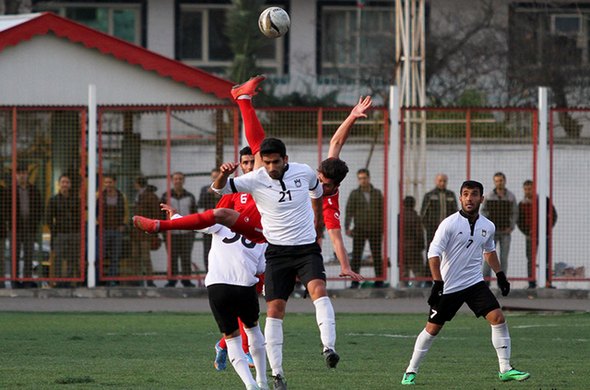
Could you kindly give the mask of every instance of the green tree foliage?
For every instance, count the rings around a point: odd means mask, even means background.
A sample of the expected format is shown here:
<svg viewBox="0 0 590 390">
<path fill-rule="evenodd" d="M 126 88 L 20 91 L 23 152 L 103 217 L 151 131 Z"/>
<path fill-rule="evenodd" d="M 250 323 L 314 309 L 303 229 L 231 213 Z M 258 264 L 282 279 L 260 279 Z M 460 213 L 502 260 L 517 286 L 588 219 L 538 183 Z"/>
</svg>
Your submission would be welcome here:
<svg viewBox="0 0 590 390">
<path fill-rule="evenodd" d="M 237 83 L 241 83 L 247 80 L 252 76 L 259 73 L 260 71 L 257 65 L 256 56 L 259 51 L 265 44 L 265 38 L 260 32 L 258 28 L 258 18 L 265 2 L 262 0 L 232 0 L 233 7 L 228 13 L 225 33 L 229 40 L 234 59 L 229 71 L 229 78 Z"/>
</svg>

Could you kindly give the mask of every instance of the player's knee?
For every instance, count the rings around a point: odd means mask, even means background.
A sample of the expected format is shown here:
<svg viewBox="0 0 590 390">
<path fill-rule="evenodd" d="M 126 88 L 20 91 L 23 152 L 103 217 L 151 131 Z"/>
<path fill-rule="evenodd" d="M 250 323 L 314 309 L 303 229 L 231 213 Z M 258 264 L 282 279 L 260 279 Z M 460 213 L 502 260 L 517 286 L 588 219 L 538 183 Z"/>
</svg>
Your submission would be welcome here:
<svg viewBox="0 0 590 390">
<path fill-rule="evenodd" d="M 486 318 L 491 325 L 497 325 L 501 324 L 505 322 L 505 318 L 502 311 L 499 309 L 495 309 L 486 315 Z"/>
<path fill-rule="evenodd" d="M 286 306 L 286 302 L 284 301 L 278 300 L 275 300 L 267 302 L 267 317 L 278 319 L 283 319 L 285 314 Z"/>
<path fill-rule="evenodd" d="M 239 215 L 239 213 L 234 210 L 224 208 L 214 209 L 215 222 L 223 225 L 229 227 L 234 224 L 236 220 Z"/>
</svg>

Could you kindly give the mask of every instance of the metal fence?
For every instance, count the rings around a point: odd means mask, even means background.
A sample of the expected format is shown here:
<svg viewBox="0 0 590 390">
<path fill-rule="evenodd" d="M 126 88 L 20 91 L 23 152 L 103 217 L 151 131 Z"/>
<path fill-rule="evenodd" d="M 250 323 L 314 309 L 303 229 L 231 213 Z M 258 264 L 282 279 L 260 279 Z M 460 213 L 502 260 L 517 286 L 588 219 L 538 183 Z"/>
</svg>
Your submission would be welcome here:
<svg viewBox="0 0 590 390">
<path fill-rule="evenodd" d="M 511 280 L 525 282 L 516 286 L 534 286 L 536 281 L 537 257 L 537 225 L 539 202 L 537 198 L 538 126 L 538 113 L 536 108 L 469 108 L 465 109 L 421 108 L 408 108 L 401 111 L 401 190 L 400 219 L 399 264 L 402 283 L 410 284 L 429 279 L 425 253 L 434 231 L 443 217 L 456 210 L 460 186 L 464 180 L 474 179 L 483 183 L 486 200 L 481 211 L 495 223 L 497 228 L 496 241 L 498 254 Z M 584 238 L 588 233 L 578 206 L 588 185 L 579 181 L 579 174 L 588 164 L 589 139 L 587 110 L 565 110 L 555 109 L 550 112 L 549 133 L 550 188 L 548 203 L 556 209 L 556 215 L 548 212 L 547 286 L 562 287 L 586 287 L 590 279 L 585 273 L 586 260 L 580 255 L 587 244 Z M 501 173 L 505 178 L 505 187 L 516 197 L 512 206 L 503 191 L 495 185 L 495 176 Z M 576 124 L 578 132 L 573 138 L 563 127 L 563 122 L 573 126 L 572 121 Z M 531 198 L 527 201 L 524 195 L 526 180 L 532 181 Z M 448 180 L 446 186 L 435 183 L 445 176 Z"/>
<path fill-rule="evenodd" d="M 86 283 L 88 245 L 96 243 L 96 273 L 99 284 L 150 285 L 201 284 L 206 272 L 206 238 L 200 233 L 186 232 L 189 257 L 175 256 L 173 232 L 155 237 L 136 234 L 129 221 L 138 208 L 137 177 L 145 177 L 158 199 L 174 190 L 173 174 L 180 171 L 184 176 L 183 188 L 192 194 L 201 212 L 207 203 L 199 200 L 210 183 L 210 171 L 224 161 L 236 160 L 242 139 L 239 112 L 236 106 L 132 106 L 98 107 L 98 159 L 96 183 L 98 204 L 96 211 L 87 209 L 87 112 L 85 107 L 0 107 L 0 261 L 0 282 L 10 282 L 12 287 L 27 286 L 67 287 Z M 489 202 L 484 211 L 499 225 L 509 224 L 498 252 L 517 288 L 535 281 L 538 202 L 536 198 L 538 115 L 535 108 L 472 108 L 468 109 L 408 108 L 400 110 L 400 155 L 388 156 L 389 112 L 377 107 L 369 112 L 369 117 L 357 122 L 341 154 L 351 171 L 340 187 L 341 222 L 346 245 L 355 264 L 369 280 L 386 280 L 389 266 L 399 267 L 402 286 L 418 285 L 429 280 L 426 258 L 427 241 L 444 209 L 451 213 L 462 180 L 473 179 L 483 182 L 488 199 L 493 199 L 494 174 L 501 171 L 506 176 L 506 187 L 514 194 L 517 204 L 523 200 L 523 182 L 533 180 L 533 192 L 527 220 L 518 221 L 519 211 L 513 216 Z M 558 215 L 553 229 L 549 229 L 548 281 L 556 287 L 587 287 L 586 262 L 587 212 L 582 202 L 590 184 L 585 178 L 590 162 L 590 111 L 585 109 L 552 109 L 549 118 L 550 174 L 550 201 Z M 262 108 L 257 111 L 267 135 L 284 139 L 290 160 L 316 166 L 327 154 L 330 137 L 349 113 L 349 108 Z M 358 187 L 357 171 L 368 168 L 371 184 L 383 194 L 382 231 L 354 238 L 354 192 Z M 399 238 L 390 237 L 387 224 L 389 191 L 400 191 Z M 322 245 L 328 277 L 335 287 L 348 286 L 338 278 L 339 266 L 326 235 Z M 437 174 L 447 175 L 445 202 L 434 191 Z M 400 188 L 388 188 L 388 175 L 391 167 L 400 167 Z M 97 213 L 97 237 L 87 237 L 87 214 Z M 398 239 L 399 253 L 390 257 L 388 241 Z M 59 198 L 62 181 L 64 174 L 69 180 L 69 190 Z M 114 178 L 116 191 L 106 191 L 108 182 Z M 533 227 L 524 235 L 523 221 Z M 438 200 L 438 207 L 432 207 L 432 200 Z M 38 192 L 38 201 L 29 196 Z"/>
<path fill-rule="evenodd" d="M 188 106 L 102 107 L 97 111 L 98 159 L 96 180 L 97 210 L 87 210 L 87 136 L 85 107 L 0 107 L 1 167 L 1 223 L 5 229 L 0 237 L 4 248 L 0 281 L 10 282 L 13 287 L 38 285 L 50 287 L 67 287 L 85 283 L 88 246 L 96 242 L 96 274 L 99 285 L 150 285 L 201 284 L 206 272 L 206 239 L 201 233 L 185 232 L 183 236 L 188 257 L 178 256 L 174 249 L 178 231 L 152 238 L 139 233 L 131 226 L 130 219 L 138 207 L 138 189 L 135 184 L 139 176 L 145 177 L 158 199 L 174 190 L 173 173 L 183 173 L 183 188 L 193 195 L 200 211 L 206 207 L 206 189 L 210 184 L 210 171 L 225 161 L 236 161 L 241 139 L 239 111 L 236 106 Z M 327 154 L 330 137 L 348 114 L 349 109 L 303 108 L 270 108 L 257 110 L 267 135 L 282 138 L 287 145 L 290 160 L 316 166 Z M 342 154 L 351 172 L 340 188 L 343 230 L 346 216 L 345 207 L 349 195 L 357 186 L 355 175 L 359 168 L 370 169 L 372 183 L 387 197 L 386 178 L 388 165 L 386 152 L 388 117 L 387 110 L 376 109 L 369 112 L 369 119 L 358 121 Z M 41 202 L 35 209 L 36 216 L 25 231 L 17 228 L 24 225 L 19 197 L 18 165 L 27 172 L 28 193 L 38 192 Z M 380 264 L 381 279 L 387 278 L 387 228 L 384 213 L 382 222 L 385 244 L 378 255 L 383 261 L 375 261 L 368 247 L 357 256 L 363 273 L 370 279 L 375 279 L 374 264 Z M 67 205 L 75 211 L 48 215 L 49 205 L 61 191 L 60 181 L 63 174 L 72 182 Z M 328 276 L 332 280 L 338 279 L 339 268 L 327 237 L 322 243 Z M 86 220 L 89 213 L 97 213 L 96 237 L 86 237 Z M 63 231 L 64 220 L 76 219 L 76 232 Z M 352 237 L 345 236 L 346 247 L 352 249 Z M 22 245 L 23 239 L 31 249 Z M 354 229 L 354 219 L 349 227 Z M 381 234 L 374 241 L 381 241 Z"/>
</svg>

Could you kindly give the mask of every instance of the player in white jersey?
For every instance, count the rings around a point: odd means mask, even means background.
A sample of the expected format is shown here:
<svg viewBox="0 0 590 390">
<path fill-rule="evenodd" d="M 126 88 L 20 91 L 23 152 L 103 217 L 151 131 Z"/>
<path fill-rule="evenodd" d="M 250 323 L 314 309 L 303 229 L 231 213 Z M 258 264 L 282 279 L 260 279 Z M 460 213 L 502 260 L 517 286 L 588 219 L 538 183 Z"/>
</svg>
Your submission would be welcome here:
<svg viewBox="0 0 590 390">
<path fill-rule="evenodd" d="M 237 178 L 228 178 L 238 166 L 234 163 L 226 163 L 221 166 L 221 174 L 211 187 L 220 193 L 242 192 L 251 193 L 262 218 L 263 233 L 269 244 L 265 254 L 267 262 L 265 274 L 265 297 L 267 304 L 267 316 L 265 330 L 268 357 L 274 379 L 275 389 L 286 389 L 282 364 L 283 324 L 287 301 L 298 277 L 307 289 L 316 309 L 316 318 L 320 331 L 324 356 L 329 367 L 336 367 L 339 357 L 335 350 L 335 342 L 336 336 L 334 311 L 326 289 L 326 275 L 320 248 L 317 242 L 318 232 L 321 226 L 322 198 L 322 187 L 313 169 L 305 164 L 289 163 L 284 143 L 276 138 L 265 138 L 260 147 L 260 151 L 263 167 Z"/>
<path fill-rule="evenodd" d="M 257 275 L 264 273 L 265 267 L 265 259 L 264 254 L 267 244 L 258 244 L 249 240 L 219 223 L 198 232 L 212 235 L 212 245 L 209 254 L 209 266 L 205 281 L 208 292 L 209 303 L 218 326 L 226 341 L 229 359 L 248 390 L 263 389 L 268 389 L 266 374 L 265 340 L 258 324 L 260 310 L 256 285 L 258 281 Z M 238 322 L 238 317 L 242 322 L 249 341 L 249 347 L 256 370 L 256 380 L 252 377 L 245 352 L 242 348 L 242 342 Z M 166 204 L 161 206 L 173 219 L 180 218 L 176 211 Z"/>
<path fill-rule="evenodd" d="M 429 317 L 425 328 L 417 337 L 412 357 L 401 382 L 402 385 L 413 385 L 421 362 L 446 321 L 450 321 L 465 302 L 477 317 L 483 316 L 491 325 L 492 343 L 496 351 L 499 362 L 499 378 L 503 381 L 521 381 L 529 378 L 531 374 L 514 369 L 510 363 L 511 341 L 504 315 L 496 298 L 484 281 L 482 271 L 482 264 L 484 259 L 496 274 L 498 284 L 503 296 L 507 296 L 510 290 L 510 284 L 501 268 L 495 249 L 494 241 L 495 225 L 479 213 L 479 208 L 483 200 L 483 185 L 475 181 L 466 181 L 461 185 L 460 196 L 461 210 L 442 221 L 437 230 L 428 252 L 429 263 L 434 283 L 428 302 L 430 306 Z"/>
</svg>

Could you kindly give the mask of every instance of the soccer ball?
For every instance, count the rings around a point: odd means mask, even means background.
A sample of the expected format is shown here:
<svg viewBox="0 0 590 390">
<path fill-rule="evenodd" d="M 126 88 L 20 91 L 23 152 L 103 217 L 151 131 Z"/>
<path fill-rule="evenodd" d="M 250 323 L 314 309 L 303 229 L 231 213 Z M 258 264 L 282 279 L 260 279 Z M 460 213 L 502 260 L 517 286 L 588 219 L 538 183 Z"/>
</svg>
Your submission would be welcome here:
<svg viewBox="0 0 590 390">
<path fill-rule="evenodd" d="M 269 7 L 260 14 L 258 22 L 260 31 L 267 37 L 272 38 L 277 38 L 288 32 L 290 25 L 290 18 L 286 11 L 279 7 Z"/>
</svg>

